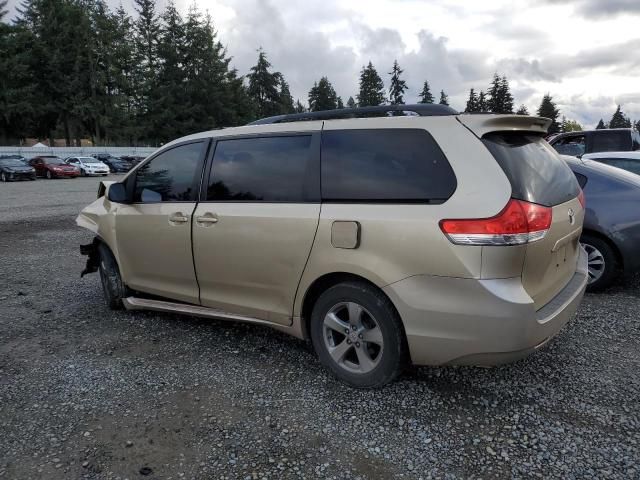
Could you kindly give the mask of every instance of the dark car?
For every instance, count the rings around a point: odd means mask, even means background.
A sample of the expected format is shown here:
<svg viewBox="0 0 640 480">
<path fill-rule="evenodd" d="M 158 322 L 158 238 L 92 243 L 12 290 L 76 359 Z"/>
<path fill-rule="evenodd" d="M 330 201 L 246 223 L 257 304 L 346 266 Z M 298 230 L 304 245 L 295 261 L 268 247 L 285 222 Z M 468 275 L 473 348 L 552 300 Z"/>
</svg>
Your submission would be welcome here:
<svg viewBox="0 0 640 480">
<path fill-rule="evenodd" d="M 128 163 L 133 167 L 135 166 L 147 157 L 128 155 L 124 155 L 120 157 L 123 161 L 129 162 Z"/>
<path fill-rule="evenodd" d="M 605 129 L 563 133 L 549 138 L 549 142 L 559 154 L 579 157 L 586 153 L 604 152 L 613 151 L 634 151 L 640 149 L 640 133 L 636 130 L 632 128 L 620 128 L 618 129 Z"/>
<path fill-rule="evenodd" d="M 585 155 L 581 158 L 592 160 L 626 170 L 633 173 L 640 175 L 640 151 L 634 151 L 630 152 L 604 152 L 588 154 Z"/>
<path fill-rule="evenodd" d="M 590 160 L 583 160 L 567 156 L 563 156 L 574 173 L 584 192 L 586 200 L 586 212 L 582 235 L 580 240 L 588 254 L 589 283 L 587 289 L 591 291 L 601 290 L 609 286 L 621 273 L 628 274 L 640 270 L 640 176 L 621 169 Z"/>
<path fill-rule="evenodd" d="M 30 160 L 30 164 L 35 170 L 38 176 L 46 177 L 47 179 L 58 178 L 77 178 L 80 174 L 79 169 L 71 165 L 66 164 L 62 159 L 56 156 L 51 156 L 41 155 Z"/>
<path fill-rule="evenodd" d="M 109 167 L 110 172 L 115 173 L 123 173 L 128 172 L 131 168 L 131 164 L 117 157 L 109 156 L 111 157 L 95 157 L 97 158 Z"/>
<path fill-rule="evenodd" d="M 26 179 L 31 180 L 36 180 L 36 172 L 34 168 L 24 163 L 19 156 L 6 156 L 0 158 L 0 180 L 3 182 Z"/>
</svg>

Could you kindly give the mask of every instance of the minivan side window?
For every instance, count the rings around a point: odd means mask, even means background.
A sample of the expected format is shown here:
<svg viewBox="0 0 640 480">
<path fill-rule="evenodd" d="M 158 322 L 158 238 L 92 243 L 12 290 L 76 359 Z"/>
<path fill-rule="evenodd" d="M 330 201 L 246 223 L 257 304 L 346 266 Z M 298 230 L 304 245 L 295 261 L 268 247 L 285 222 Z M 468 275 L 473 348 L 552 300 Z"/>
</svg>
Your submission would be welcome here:
<svg viewBox="0 0 640 480">
<path fill-rule="evenodd" d="M 293 136 L 274 136 L 243 138 L 220 140 L 216 144 L 207 192 L 207 201 L 283 202 L 303 202 L 309 200 L 305 194 L 306 180 L 309 174 L 308 169 L 310 164 L 312 135 L 295 135 Z"/>
<path fill-rule="evenodd" d="M 178 146 L 165 151 L 156 156 L 137 170 L 135 178 L 134 202 L 141 202 L 145 203 L 164 202 L 195 201 L 197 192 L 193 190 L 201 171 L 199 167 L 205 142 L 201 141 Z"/>
<path fill-rule="evenodd" d="M 434 139 L 427 131 L 420 129 L 357 129 L 323 131 L 322 136 L 321 185 L 323 201 L 348 202 L 444 203 L 453 193 L 457 185 L 455 175 L 446 157 Z"/>
</svg>

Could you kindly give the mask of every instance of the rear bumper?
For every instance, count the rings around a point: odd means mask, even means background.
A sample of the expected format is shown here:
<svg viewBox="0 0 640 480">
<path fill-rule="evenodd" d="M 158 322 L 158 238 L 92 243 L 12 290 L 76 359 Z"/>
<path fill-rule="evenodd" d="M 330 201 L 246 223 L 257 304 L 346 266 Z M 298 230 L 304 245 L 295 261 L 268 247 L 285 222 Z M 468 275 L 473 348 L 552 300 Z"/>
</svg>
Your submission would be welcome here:
<svg viewBox="0 0 640 480">
<path fill-rule="evenodd" d="M 551 338 L 572 318 L 583 296 L 588 279 L 586 253 L 581 249 L 576 272 L 569 282 L 548 304 L 536 311 L 532 300 L 523 287 L 519 278 L 483 280 L 425 276 L 414 276 L 383 288 L 396 306 L 403 321 L 413 363 L 420 365 L 494 365 L 510 362 L 526 356 L 542 346 Z"/>
</svg>

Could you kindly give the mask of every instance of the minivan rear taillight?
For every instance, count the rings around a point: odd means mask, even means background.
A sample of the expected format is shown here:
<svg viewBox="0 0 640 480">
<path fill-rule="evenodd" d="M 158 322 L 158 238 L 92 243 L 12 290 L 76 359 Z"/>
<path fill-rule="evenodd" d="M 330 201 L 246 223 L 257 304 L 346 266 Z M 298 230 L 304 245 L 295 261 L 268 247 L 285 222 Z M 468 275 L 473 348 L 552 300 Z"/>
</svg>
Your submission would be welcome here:
<svg viewBox="0 0 640 480">
<path fill-rule="evenodd" d="M 478 219 L 449 219 L 440 221 L 440 228 L 452 243 L 462 245 L 496 246 L 501 245 L 520 245 L 542 239 L 550 228 L 552 217 L 552 208 L 512 198 L 501 212 L 494 217 Z"/>
</svg>

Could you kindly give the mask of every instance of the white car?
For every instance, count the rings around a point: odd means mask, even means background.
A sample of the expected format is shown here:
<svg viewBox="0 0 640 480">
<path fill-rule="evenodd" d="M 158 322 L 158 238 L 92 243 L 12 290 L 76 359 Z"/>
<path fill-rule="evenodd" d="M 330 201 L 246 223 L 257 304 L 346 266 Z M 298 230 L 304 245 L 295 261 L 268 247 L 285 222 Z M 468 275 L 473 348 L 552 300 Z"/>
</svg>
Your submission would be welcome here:
<svg viewBox="0 0 640 480">
<path fill-rule="evenodd" d="M 626 170 L 633 173 L 640 175 L 640 151 L 636 150 L 636 151 L 610 152 L 605 152 L 591 153 L 583 155 L 582 158 L 586 160 L 591 160 Z"/>
<path fill-rule="evenodd" d="M 109 167 L 98 159 L 91 157 L 68 157 L 65 162 L 78 168 L 82 176 L 99 175 L 105 176 L 109 174 Z"/>
</svg>

